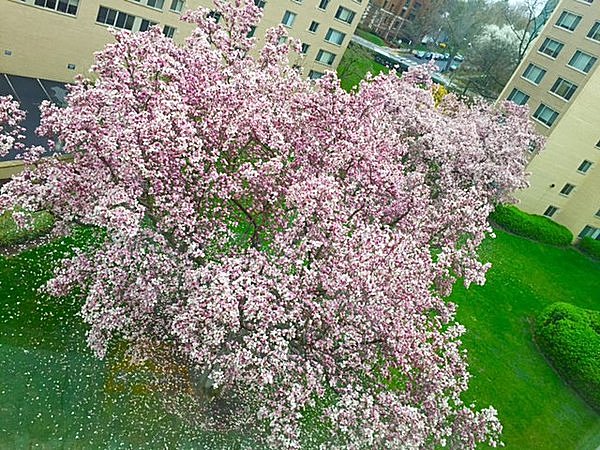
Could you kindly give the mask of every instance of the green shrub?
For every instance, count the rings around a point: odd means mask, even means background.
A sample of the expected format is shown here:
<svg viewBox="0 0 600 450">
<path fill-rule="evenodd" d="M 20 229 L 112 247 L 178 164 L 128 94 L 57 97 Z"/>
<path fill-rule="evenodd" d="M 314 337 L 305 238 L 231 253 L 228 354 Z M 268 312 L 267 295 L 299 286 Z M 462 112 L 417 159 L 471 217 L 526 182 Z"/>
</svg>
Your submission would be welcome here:
<svg viewBox="0 0 600 450">
<path fill-rule="evenodd" d="M 600 259 L 600 241 L 593 239 L 589 237 L 584 237 L 579 241 L 577 245 L 579 249 L 583 252 L 596 259 Z"/>
<path fill-rule="evenodd" d="M 535 334 L 536 340 L 541 350 L 551 362 L 557 371 L 593 408 L 600 411 L 600 311 L 583 309 L 567 303 L 558 302 L 551 305 L 545 309 L 536 321 Z"/>
<path fill-rule="evenodd" d="M 27 228 L 22 228 L 18 227 L 10 211 L 5 211 L 0 217 L 0 247 L 5 247 L 25 242 L 41 236 L 49 232 L 52 228 L 54 224 L 54 219 L 52 215 L 44 211 L 33 213 L 32 218 L 32 226 Z"/>
<path fill-rule="evenodd" d="M 495 211 L 490 215 L 490 219 L 504 229 L 517 235 L 525 237 L 540 242 L 560 246 L 566 246 L 570 245 L 573 239 L 572 233 L 565 227 L 545 217 L 526 213 L 513 206 L 508 206 L 498 205 Z"/>
</svg>

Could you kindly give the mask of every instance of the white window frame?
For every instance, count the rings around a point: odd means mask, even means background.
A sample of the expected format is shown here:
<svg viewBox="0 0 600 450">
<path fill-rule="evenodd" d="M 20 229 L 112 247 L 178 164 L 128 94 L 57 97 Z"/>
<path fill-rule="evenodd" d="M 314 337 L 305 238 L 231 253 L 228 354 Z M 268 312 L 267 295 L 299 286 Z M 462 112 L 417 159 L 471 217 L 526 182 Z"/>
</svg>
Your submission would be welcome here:
<svg viewBox="0 0 600 450">
<path fill-rule="evenodd" d="M 558 77 L 551 87 L 549 92 L 555 96 L 565 101 L 570 101 L 577 89 L 579 87 L 574 83 L 561 77 Z M 571 94 L 567 96 L 560 95 L 562 94 L 556 91 L 564 84 L 571 85 L 567 89 L 566 94 Z M 573 88 L 572 91 L 568 89 Z M 556 90 L 554 90 L 555 88 L 556 86 Z"/>
<path fill-rule="evenodd" d="M 559 195 L 567 197 L 568 196 L 575 190 L 576 187 L 577 186 L 571 183 L 565 183 L 565 184 L 561 189 L 559 193 Z M 562 192 L 565 191 L 567 192 Z"/>
<path fill-rule="evenodd" d="M 68 16 L 73 17 L 77 16 L 79 10 L 80 0 L 56 0 L 53 7 L 48 6 L 48 0 L 22 0 L 20 1 L 28 5 L 29 5 L 46 10 L 47 11 L 52 11 L 60 14 L 64 14 Z"/>
<path fill-rule="evenodd" d="M 125 30 L 132 31 L 139 31 L 140 23 L 140 18 L 131 14 L 118 10 L 100 5 L 97 12 L 96 23 L 102 25 Z M 131 28 L 121 26 L 117 26 L 117 22 L 120 15 L 125 15 L 125 25 L 127 22 L 127 18 L 132 17 Z M 108 19 L 111 12 L 114 12 L 114 20 L 110 21 L 100 21 L 100 11 L 103 9 L 107 10 L 107 14 L 106 19 Z"/>
<path fill-rule="evenodd" d="M 537 86 L 541 83 L 545 76 L 547 72 L 546 69 L 543 68 L 532 63 L 530 63 L 526 68 L 521 76 L 524 79 L 533 84 Z M 540 76 L 538 81 L 533 80 L 527 77 L 527 73 L 537 69 L 539 69 L 541 76 Z"/>
<path fill-rule="evenodd" d="M 600 21 L 595 21 L 594 25 L 592 25 L 592 26 L 586 35 L 587 38 L 595 42 L 600 42 Z M 589 36 L 593 34 L 593 35 L 595 37 Z"/>
<path fill-rule="evenodd" d="M 542 215 L 549 218 L 553 217 L 559 210 L 559 208 L 553 205 L 549 205 L 546 209 Z"/>
<path fill-rule="evenodd" d="M 593 166 L 593 162 L 588 160 L 583 160 L 580 164 L 577 169 L 577 172 L 581 174 L 587 174 L 592 167 Z"/>
<path fill-rule="evenodd" d="M 546 37 L 544 41 L 540 46 L 537 52 L 549 58 L 554 60 L 560 53 L 564 47 L 564 43 L 561 42 L 556 40 L 549 37 Z M 551 45 L 552 44 L 557 44 L 558 49 L 555 54 L 550 54 L 545 52 L 544 49 L 548 49 L 549 45 Z"/>
<path fill-rule="evenodd" d="M 346 33 L 344 33 L 340 31 L 333 28 L 329 28 L 325 36 L 325 41 L 332 44 L 340 46 L 342 45 L 346 37 Z M 334 36 L 335 36 L 339 39 L 330 39 Z"/>
<path fill-rule="evenodd" d="M 351 25 L 354 20 L 356 16 L 356 12 L 342 6 L 339 6 L 337 11 L 336 12 L 335 16 L 336 20 L 338 20 L 349 25 Z"/>
<path fill-rule="evenodd" d="M 171 0 L 171 3 L 169 9 L 171 12 L 180 13 L 182 12 L 184 7 L 185 7 L 185 0 Z"/>
<path fill-rule="evenodd" d="M 530 96 L 524 92 L 516 88 L 513 88 L 513 89 L 507 98 L 508 101 L 511 101 L 516 104 L 521 106 L 526 104 L 529 100 Z M 514 98 L 518 96 L 519 94 L 523 94 L 521 95 L 524 96 L 524 101 L 521 103 L 515 101 Z"/>
<path fill-rule="evenodd" d="M 551 108 L 543 103 L 540 104 L 531 117 L 535 120 L 544 126 L 550 128 L 556 121 L 560 113 Z M 550 111 L 550 116 L 551 118 L 546 121 L 542 115 L 545 111 Z"/>
<path fill-rule="evenodd" d="M 598 58 L 594 56 L 580 50 L 576 50 L 575 52 L 567 64 L 568 67 L 573 69 L 581 73 L 588 74 L 596 63 Z M 589 58 L 588 61 L 583 69 L 575 66 L 571 64 L 577 56 L 584 56 Z M 590 61 L 592 61 L 591 63 L 590 65 Z M 584 69 L 587 68 L 587 70 Z"/>
<path fill-rule="evenodd" d="M 576 14 L 569 11 L 563 10 L 561 14 L 555 24 L 555 26 L 561 29 L 570 32 L 574 32 L 577 27 L 581 21 L 582 16 Z M 565 26 L 560 22 L 568 18 L 571 23 L 569 26 Z"/>
<path fill-rule="evenodd" d="M 315 60 L 321 64 L 329 66 L 332 66 L 334 62 L 337 55 L 333 53 L 326 50 L 320 49 L 319 50 L 315 59 Z"/>
<path fill-rule="evenodd" d="M 177 28 L 173 26 L 166 24 L 164 24 L 162 29 L 163 35 L 169 38 L 173 38 L 177 31 Z"/>
<path fill-rule="evenodd" d="M 284 13 L 281 23 L 285 26 L 289 28 L 293 27 L 293 25 L 297 17 L 297 13 L 287 10 Z"/>
<path fill-rule="evenodd" d="M 165 0 L 132 0 L 142 5 L 152 9 L 162 11 L 164 7 Z M 154 3 L 154 5 L 151 5 L 150 2 Z M 161 6 L 156 6 L 158 4 Z"/>
</svg>

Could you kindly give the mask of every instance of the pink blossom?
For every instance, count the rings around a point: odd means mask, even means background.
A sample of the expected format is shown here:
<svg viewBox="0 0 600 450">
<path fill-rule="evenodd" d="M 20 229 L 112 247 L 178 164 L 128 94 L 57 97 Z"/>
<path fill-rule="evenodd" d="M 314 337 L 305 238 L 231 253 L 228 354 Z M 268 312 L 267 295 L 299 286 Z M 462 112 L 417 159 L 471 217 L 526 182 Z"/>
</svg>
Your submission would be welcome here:
<svg viewBox="0 0 600 450">
<path fill-rule="evenodd" d="M 524 113 L 510 105 L 464 104 L 450 94 L 435 108 L 429 79 L 422 73 L 380 75 L 362 83 L 357 93 L 345 93 L 332 72 L 317 82 L 308 81 L 288 65 L 289 44 L 278 44 L 282 29 L 271 30 L 259 58 L 250 56 L 255 40 L 245 37 L 260 15 L 252 1 L 214 1 L 224 18 L 217 24 L 204 9 L 186 15 L 198 28 L 181 48 L 154 29 L 144 33 L 116 33 L 116 41 L 97 54 L 94 81 L 80 78 L 70 90 L 66 108 L 43 104 L 40 133 L 58 141 L 73 160 L 37 160 L 1 190 L 2 206 L 26 205 L 28 210 L 49 210 L 63 227 L 90 225 L 107 231 L 98 248 L 65 261 L 46 288 L 57 296 L 80 286 L 86 300 L 80 315 L 89 324 L 88 345 L 102 358 L 114 337 L 127 341 L 137 359 L 149 359 L 166 368 L 173 364 L 186 369 L 188 387 L 169 392 L 175 411 L 206 428 L 262 432 L 266 443 L 275 448 L 299 448 L 304 439 L 303 417 L 310 411 L 326 426 L 326 448 L 474 448 L 478 442 L 498 443 L 501 426 L 492 407 L 480 411 L 460 400 L 470 378 L 460 337 L 464 330 L 455 320 L 455 306 L 445 299 L 456 281 L 483 284 L 488 265 L 478 260 L 477 249 L 490 230 L 487 217 L 495 202 L 511 200 L 511 192 L 525 186 L 526 150 L 540 143 Z M 0 121 L 14 128 L 15 104 L 2 99 Z"/>
</svg>

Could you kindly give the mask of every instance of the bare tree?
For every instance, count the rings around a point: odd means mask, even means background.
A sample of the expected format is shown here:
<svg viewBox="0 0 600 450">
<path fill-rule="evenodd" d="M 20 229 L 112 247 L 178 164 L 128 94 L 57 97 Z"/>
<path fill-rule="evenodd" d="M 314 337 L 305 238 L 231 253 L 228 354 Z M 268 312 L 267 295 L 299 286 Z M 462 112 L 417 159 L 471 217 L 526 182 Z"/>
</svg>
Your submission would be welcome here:
<svg viewBox="0 0 600 450">
<path fill-rule="evenodd" d="M 450 0 L 447 4 L 447 10 L 443 13 L 442 30 L 445 35 L 450 55 L 446 64 L 445 70 L 449 70 L 456 56 L 459 52 L 464 51 L 471 45 L 471 41 L 476 37 L 487 22 L 489 15 L 487 14 L 488 6 L 484 0 Z"/>
</svg>

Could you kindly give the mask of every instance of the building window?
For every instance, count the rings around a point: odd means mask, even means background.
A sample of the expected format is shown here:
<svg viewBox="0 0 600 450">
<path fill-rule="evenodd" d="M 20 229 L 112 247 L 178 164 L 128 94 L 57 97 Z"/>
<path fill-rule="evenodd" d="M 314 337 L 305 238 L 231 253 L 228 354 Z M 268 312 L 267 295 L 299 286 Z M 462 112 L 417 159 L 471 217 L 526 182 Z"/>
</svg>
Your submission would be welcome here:
<svg viewBox="0 0 600 450">
<path fill-rule="evenodd" d="M 297 15 L 296 13 L 290 11 L 286 11 L 284 14 L 282 21 L 283 22 L 281 23 L 287 27 L 292 27 Z"/>
<path fill-rule="evenodd" d="M 598 228 L 588 225 L 586 225 L 579 234 L 578 237 L 580 238 L 589 237 L 595 239 L 600 239 L 600 228 Z"/>
<path fill-rule="evenodd" d="M 508 97 L 507 100 L 511 101 L 519 105 L 523 105 L 526 104 L 530 97 L 526 94 L 518 89 L 514 88 Z"/>
<path fill-rule="evenodd" d="M 524 72 L 523 77 L 528 80 L 537 85 L 540 83 L 546 73 L 546 70 L 539 67 L 535 65 L 530 63 Z"/>
<path fill-rule="evenodd" d="M 263 9 L 266 3 L 266 1 L 264 0 L 254 0 L 254 4 L 261 9 Z"/>
<path fill-rule="evenodd" d="M 340 6 L 337 11 L 335 17 L 335 18 L 347 23 L 350 24 L 352 23 L 355 16 L 355 12 Z"/>
<path fill-rule="evenodd" d="M 558 116 L 558 112 L 555 111 L 544 104 L 540 104 L 540 105 L 537 109 L 533 115 L 533 117 L 542 123 L 550 127 L 552 126 Z"/>
<path fill-rule="evenodd" d="M 329 42 L 337 45 L 341 45 L 343 42 L 346 36 L 346 34 L 331 28 L 327 31 L 325 38 L 325 40 Z"/>
<path fill-rule="evenodd" d="M 566 11 L 563 11 L 555 25 L 559 27 L 569 31 L 574 31 L 581 20 L 582 17 Z"/>
<path fill-rule="evenodd" d="M 600 218 L 600 209 L 597 211 L 596 211 L 595 215 L 596 217 Z"/>
<path fill-rule="evenodd" d="M 545 211 L 543 214 L 544 216 L 548 217 L 552 217 L 558 210 L 558 208 L 554 206 L 550 205 Z"/>
<path fill-rule="evenodd" d="M 540 52 L 552 58 L 556 58 L 564 46 L 564 44 L 547 37 L 539 49 Z"/>
<path fill-rule="evenodd" d="M 600 150 L 600 139 L 595 145 L 595 147 L 599 148 Z"/>
<path fill-rule="evenodd" d="M 78 8 L 79 0 L 35 0 L 34 5 L 53 10 L 61 12 L 72 15 L 76 15 Z"/>
<path fill-rule="evenodd" d="M 250 29 L 247 34 L 247 38 L 252 38 L 255 34 L 256 30 L 256 26 L 251 26 Z"/>
<path fill-rule="evenodd" d="M 170 7 L 170 10 L 174 12 L 180 13 L 183 9 L 185 2 L 185 0 L 172 0 Z"/>
<path fill-rule="evenodd" d="M 579 166 L 577 170 L 577 171 L 581 173 L 585 173 L 591 168 L 593 163 L 592 162 L 587 160 L 583 160 Z"/>
<path fill-rule="evenodd" d="M 128 30 L 132 30 L 135 20 L 135 16 L 119 11 L 101 6 L 99 9 L 96 21 L 103 24 L 114 27 Z"/>
<path fill-rule="evenodd" d="M 164 5 L 164 0 L 134 0 L 137 2 L 152 8 L 159 9 L 163 10 L 162 9 Z"/>
<path fill-rule="evenodd" d="M 322 78 L 324 75 L 324 73 L 312 70 L 310 70 L 308 75 L 309 79 L 314 80 Z"/>
<path fill-rule="evenodd" d="M 306 54 L 308 52 L 310 45 L 306 43 L 302 43 L 301 49 L 301 53 L 304 54 Z"/>
<path fill-rule="evenodd" d="M 319 23 L 315 21 L 312 21 L 310 25 L 308 30 L 311 32 L 316 32 L 319 26 Z"/>
<path fill-rule="evenodd" d="M 587 73 L 589 72 L 597 60 L 597 58 L 593 56 L 587 54 L 581 51 L 577 50 L 567 65 L 577 70 Z"/>
<path fill-rule="evenodd" d="M 575 187 L 576 186 L 569 183 L 566 183 L 561 190 L 560 193 L 561 194 L 565 196 L 568 196 L 574 189 Z"/>
<path fill-rule="evenodd" d="M 325 10 L 329 4 L 330 2 L 330 0 L 320 0 L 320 2 L 318 6 L 319 9 L 321 9 Z"/>
<path fill-rule="evenodd" d="M 152 26 L 157 25 L 157 23 L 155 22 L 150 21 L 146 19 L 142 19 L 140 24 L 139 31 L 146 31 Z"/>
<path fill-rule="evenodd" d="M 587 35 L 587 37 L 591 39 L 596 41 L 600 41 L 600 22 L 595 22 L 595 23 L 590 30 Z"/>
<path fill-rule="evenodd" d="M 68 63 L 70 64 L 67 64 L 67 68 L 70 70 L 75 70 L 76 66 L 76 65 L 72 63 Z"/>
<path fill-rule="evenodd" d="M 316 59 L 316 61 L 320 62 L 320 63 L 328 65 L 332 65 L 335 59 L 336 55 L 330 52 L 320 49 L 317 54 Z"/>
<path fill-rule="evenodd" d="M 575 91 L 576 91 L 577 87 L 576 85 L 562 78 L 558 78 L 550 90 L 553 93 L 567 101 L 571 98 Z"/>
<path fill-rule="evenodd" d="M 163 30 L 163 34 L 167 37 L 172 39 L 176 31 L 176 28 L 172 26 L 166 25 L 164 25 Z"/>
</svg>

